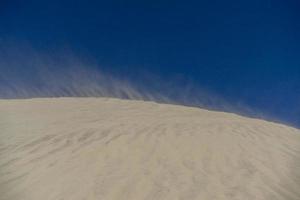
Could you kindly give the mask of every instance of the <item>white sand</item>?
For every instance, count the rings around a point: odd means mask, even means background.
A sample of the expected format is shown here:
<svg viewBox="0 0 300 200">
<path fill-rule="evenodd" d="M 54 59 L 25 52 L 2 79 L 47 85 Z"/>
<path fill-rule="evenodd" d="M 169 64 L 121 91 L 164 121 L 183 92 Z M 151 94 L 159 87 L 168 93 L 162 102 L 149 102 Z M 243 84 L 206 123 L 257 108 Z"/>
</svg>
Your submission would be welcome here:
<svg viewBox="0 0 300 200">
<path fill-rule="evenodd" d="M 165 105 L 148 102 L 98 98 L 61 98 L 57 99 L 0 100 L 0 200 L 135 200 L 191 200 L 195 199 L 204 200 L 300 200 L 300 131 L 287 126 L 239 116 L 232 114 L 171 105 Z"/>
</svg>

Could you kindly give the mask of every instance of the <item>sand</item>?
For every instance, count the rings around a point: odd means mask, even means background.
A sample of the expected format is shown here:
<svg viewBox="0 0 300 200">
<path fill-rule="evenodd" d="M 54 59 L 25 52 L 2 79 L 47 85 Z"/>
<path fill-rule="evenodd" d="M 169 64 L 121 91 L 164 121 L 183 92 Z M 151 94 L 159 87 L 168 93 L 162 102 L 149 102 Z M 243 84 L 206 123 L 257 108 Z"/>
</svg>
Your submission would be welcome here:
<svg viewBox="0 0 300 200">
<path fill-rule="evenodd" d="M 300 130 L 283 125 L 221 112 L 208 111 L 203 109 L 138 101 L 134 101 L 103 98 L 55 98 L 51 99 L 0 100 L 0 200 L 7 200 L 178 200 L 286 200 L 300 200 Z"/>
</svg>

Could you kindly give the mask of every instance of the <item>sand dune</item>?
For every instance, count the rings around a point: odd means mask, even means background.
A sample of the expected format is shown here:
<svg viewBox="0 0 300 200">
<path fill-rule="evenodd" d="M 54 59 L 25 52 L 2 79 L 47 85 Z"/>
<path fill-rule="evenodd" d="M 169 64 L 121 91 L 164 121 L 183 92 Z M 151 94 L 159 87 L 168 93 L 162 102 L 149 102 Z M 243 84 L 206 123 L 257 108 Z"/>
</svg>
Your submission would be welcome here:
<svg viewBox="0 0 300 200">
<path fill-rule="evenodd" d="M 60 98 L 56 99 L 0 100 L 0 200 L 135 200 L 197 200 L 300 200 L 300 130 L 283 125 L 239 116 L 234 114 L 208 111 L 201 109 L 147 102 L 100 98 Z"/>
</svg>

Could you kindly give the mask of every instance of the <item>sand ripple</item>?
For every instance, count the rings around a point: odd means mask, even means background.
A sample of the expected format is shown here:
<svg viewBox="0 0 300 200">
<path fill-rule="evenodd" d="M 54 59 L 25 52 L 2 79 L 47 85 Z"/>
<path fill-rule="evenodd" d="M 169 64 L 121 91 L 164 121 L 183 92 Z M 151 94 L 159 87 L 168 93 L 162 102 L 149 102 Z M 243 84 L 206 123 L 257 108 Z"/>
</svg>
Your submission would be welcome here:
<svg viewBox="0 0 300 200">
<path fill-rule="evenodd" d="M 61 98 L 57 99 L 0 100 L 0 200 L 84 200 L 108 199 L 181 200 L 219 200 L 300 200 L 300 131 L 287 126 L 239 116 L 232 114 L 179 106 L 165 105 L 148 102 L 98 98 Z"/>
</svg>

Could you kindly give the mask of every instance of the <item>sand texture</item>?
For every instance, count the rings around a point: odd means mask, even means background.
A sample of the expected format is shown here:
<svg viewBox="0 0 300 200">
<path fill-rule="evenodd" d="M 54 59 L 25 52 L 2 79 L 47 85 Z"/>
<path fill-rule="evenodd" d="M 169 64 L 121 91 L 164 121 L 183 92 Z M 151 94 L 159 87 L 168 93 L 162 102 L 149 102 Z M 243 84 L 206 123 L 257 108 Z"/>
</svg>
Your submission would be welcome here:
<svg viewBox="0 0 300 200">
<path fill-rule="evenodd" d="M 234 114 L 209 111 L 203 109 L 138 101 L 134 101 L 103 98 L 55 98 L 51 99 L 0 100 L 0 200 L 195 200 L 300 200 L 300 130 L 283 125 L 239 116 Z"/>
</svg>

